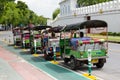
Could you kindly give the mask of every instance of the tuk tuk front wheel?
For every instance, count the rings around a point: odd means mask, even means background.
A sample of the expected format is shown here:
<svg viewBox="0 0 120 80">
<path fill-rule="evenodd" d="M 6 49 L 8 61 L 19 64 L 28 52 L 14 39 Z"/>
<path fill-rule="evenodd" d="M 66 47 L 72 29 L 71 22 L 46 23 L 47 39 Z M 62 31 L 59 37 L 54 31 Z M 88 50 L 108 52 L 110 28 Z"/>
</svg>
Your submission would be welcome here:
<svg viewBox="0 0 120 80">
<path fill-rule="evenodd" d="M 50 60 L 49 54 L 48 56 L 45 50 L 44 52 L 44 59 L 46 60 Z"/>
<path fill-rule="evenodd" d="M 106 59 L 99 59 L 99 61 L 96 65 L 97 68 L 102 68 L 103 67 L 105 62 L 106 62 Z"/>
<path fill-rule="evenodd" d="M 71 60 L 69 58 L 64 58 L 64 63 L 66 64 Z"/>
<path fill-rule="evenodd" d="M 76 63 L 76 59 L 73 57 L 71 57 L 70 60 L 70 67 L 72 70 L 76 70 L 77 66 Z"/>
<path fill-rule="evenodd" d="M 32 48 L 34 47 L 30 48 L 30 53 L 33 54 L 34 54 L 34 48 Z"/>
</svg>

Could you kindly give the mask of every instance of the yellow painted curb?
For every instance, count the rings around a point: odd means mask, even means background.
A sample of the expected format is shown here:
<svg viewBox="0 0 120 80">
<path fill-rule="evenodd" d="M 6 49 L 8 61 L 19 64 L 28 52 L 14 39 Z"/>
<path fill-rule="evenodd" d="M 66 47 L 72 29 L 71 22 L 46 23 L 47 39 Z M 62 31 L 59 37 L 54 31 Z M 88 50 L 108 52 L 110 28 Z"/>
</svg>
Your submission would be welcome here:
<svg viewBox="0 0 120 80">
<path fill-rule="evenodd" d="M 22 51 L 28 51 L 26 49 L 22 49 Z"/>
<path fill-rule="evenodd" d="M 58 62 L 53 60 L 54 61 L 49 61 L 53 64 L 58 64 Z"/>
<path fill-rule="evenodd" d="M 90 78 L 90 80 L 97 80 L 97 79 L 95 76 L 91 75 L 90 77 L 88 73 L 86 73 L 82 75 L 88 78 Z"/>
<path fill-rule="evenodd" d="M 15 45 L 14 48 L 15 48 L 19 47 Z"/>
<path fill-rule="evenodd" d="M 8 45 L 12 45 L 12 43 L 8 43 Z"/>
<path fill-rule="evenodd" d="M 35 57 L 39 57 L 41 55 L 34 53 L 33 56 Z"/>
</svg>

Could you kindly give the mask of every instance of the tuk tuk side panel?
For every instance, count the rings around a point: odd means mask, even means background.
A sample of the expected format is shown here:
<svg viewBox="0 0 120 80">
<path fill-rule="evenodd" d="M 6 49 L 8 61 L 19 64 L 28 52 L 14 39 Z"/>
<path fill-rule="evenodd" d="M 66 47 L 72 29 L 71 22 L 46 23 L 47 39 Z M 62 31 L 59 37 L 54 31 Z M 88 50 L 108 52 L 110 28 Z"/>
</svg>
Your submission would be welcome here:
<svg viewBox="0 0 120 80">
<path fill-rule="evenodd" d="M 71 55 L 75 57 L 76 58 L 80 58 L 80 52 L 79 51 L 71 50 L 70 51 L 69 57 L 70 55 L 71 57 Z"/>
<path fill-rule="evenodd" d="M 60 39 L 60 46 L 70 46 L 70 39 Z"/>
<path fill-rule="evenodd" d="M 106 56 L 106 54 L 104 50 L 95 50 L 91 51 L 91 56 L 94 57 L 99 57 Z M 86 51 L 84 52 L 80 52 L 81 56 L 78 58 L 87 58 L 88 54 L 88 52 Z"/>
<path fill-rule="evenodd" d="M 71 49 L 70 46 L 70 39 L 60 39 L 60 44 L 59 42 L 60 46 L 60 55 L 62 55 L 62 53 L 63 53 L 69 54 Z M 65 51 L 66 52 L 64 52 L 64 51 Z"/>
<path fill-rule="evenodd" d="M 29 39 L 27 39 L 26 38 L 25 43 L 30 43 Z"/>
</svg>

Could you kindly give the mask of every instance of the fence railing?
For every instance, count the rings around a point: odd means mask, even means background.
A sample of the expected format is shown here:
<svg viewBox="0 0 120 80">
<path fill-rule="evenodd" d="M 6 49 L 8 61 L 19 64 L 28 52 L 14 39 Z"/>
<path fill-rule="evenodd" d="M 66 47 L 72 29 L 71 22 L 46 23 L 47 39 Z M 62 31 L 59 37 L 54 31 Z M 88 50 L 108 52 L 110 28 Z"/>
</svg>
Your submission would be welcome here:
<svg viewBox="0 0 120 80">
<path fill-rule="evenodd" d="M 70 13 L 71 14 L 66 13 L 68 14 L 60 15 L 60 17 L 62 17 L 72 15 L 86 14 L 99 13 L 105 12 L 109 12 L 113 11 L 120 10 L 120 0 L 113 0 L 115 1 L 111 1 L 97 4 L 83 7 L 73 9 Z"/>
</svg>

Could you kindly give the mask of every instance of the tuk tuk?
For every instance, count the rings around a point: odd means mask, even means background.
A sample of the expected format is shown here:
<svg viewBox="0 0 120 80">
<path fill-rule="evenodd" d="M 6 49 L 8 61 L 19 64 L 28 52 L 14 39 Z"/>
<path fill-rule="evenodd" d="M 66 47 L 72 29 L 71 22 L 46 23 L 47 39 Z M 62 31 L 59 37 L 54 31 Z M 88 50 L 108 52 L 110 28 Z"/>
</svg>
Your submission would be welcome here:
<svg viewBox="0 0 120 80">
<path fill-rule="evenodd" d="M 48 37 L 47 44 L 45 44 L 44 53 L 44 58 L 47 60 L 53 59 L 55 57 L 59 57 L 60 55 L 60 49 L 59 45 L 60 35 L 60 31 L 61 31 L 63 27 L 61 26 L 56 26 L 58 27 L 53 27 L 49 29 L 47 35 L 48 33 Z"/>
<path fill-rule="evenodd" d="M 43 37 L 41 33 L 41 30 L 48 28 L 51 28 L 51 26 L 37 26 L 30 29 L 30 42 L 31 46 L 30 44 L 30 50 L 31 54 L 42 53 L 42 49 L 44 48 L 43 45 Z"/>
<path fill-rule="evenodd" d="M 107 41 L 107 23 L 105 21 L 97 20 L 91 20 L 87 21 L 80 23 L 68 25 L 65 26 L 61 33 L 60 40 L 60 52 L 65 63 L 71 62 L 70 63 L 70 68 L 75 70 L 79 66 L 83 66 L 85 64 L 89 65 L 88 64 L 88 60 L 91 59 L 91 63 L 97 67 L 97 68 L 101 68 L 103 67 L 105 62 L 106 62 L 108 45 Z M 100 35 L 102 34 L 99 34 L 103 32 L 106 33 L 105 35 Z M 88 54 L 89 53 L 91 54 Z"/>
<path fill-rule="evenodd" d="M 15 27 L 17 28 L 14 28 L 12 32 L 13 32 L 13 37 L 15 47 L 16 46 L 21 46 L 21 29 L 19 27 Z"/>
<path fill-rule="evenodd" d="M 22 36 L 21 34 L 22 38 L 22 47 L 25 48 L 30 48 L 30 39 L 29 41 L 30 37 L 29 27 L 24 27 L 22 30 Z"/>
</svg>

